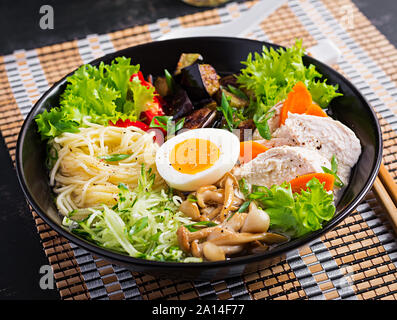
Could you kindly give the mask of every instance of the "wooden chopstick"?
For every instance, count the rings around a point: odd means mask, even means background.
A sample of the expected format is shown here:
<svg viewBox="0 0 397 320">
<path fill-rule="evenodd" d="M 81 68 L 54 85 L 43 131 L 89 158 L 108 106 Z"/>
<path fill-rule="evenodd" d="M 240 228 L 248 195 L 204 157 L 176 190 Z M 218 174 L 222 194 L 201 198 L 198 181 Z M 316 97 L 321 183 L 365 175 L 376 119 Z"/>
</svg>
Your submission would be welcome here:
<svg viewBox="0 0 397 320">
<path fill-rule="evenodd" d="M 380 202 L 387 214 L 394 230 L 397 235 L 397 205 L 396 207 L 397 199 L 397 186 L 393 180 L 393 179 L 388 171 L 382 163 L 379 172 L 378 176 L 375 180 L 373 188 L 375 195 Z"/>
<path fill-rule="evenodd" d="M 384 165 L 385 164 L 381 163 L 380 169 L 378 175 L 383 184 L 388 192 L 394 203 L 396 207 L 397 205 L 397 185 L 394 181 L 393 177 L 392 177 L 387 169 Z"/>
</svg>

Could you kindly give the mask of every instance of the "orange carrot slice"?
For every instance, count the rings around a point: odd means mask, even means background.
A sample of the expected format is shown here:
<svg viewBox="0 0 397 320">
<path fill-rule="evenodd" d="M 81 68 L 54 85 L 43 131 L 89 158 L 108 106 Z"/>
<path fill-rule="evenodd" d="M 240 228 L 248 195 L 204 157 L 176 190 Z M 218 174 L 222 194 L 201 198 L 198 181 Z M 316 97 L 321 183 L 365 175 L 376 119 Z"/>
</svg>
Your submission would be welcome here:
<svg viewBox="0 0 397 320">
<path fill-rule="evenodd" d="M 306 191 L 307 187 L 306 185 L 310 180 L 314 178 L 314 177 L 318 179 L 320 183 L 324 183 L 324 188 L 328 191 L 332 191 L 333 189 L 335 177 L 331 174 L 325 173 L 312 173 L 310 174 L 302 175 L 290 181 L 292 192 L 298 192 L 298 193 L 302 190 Z"/>
<path fill-rule="evenodd" d="M 268 148 L 261 144 L 257 142 L 253 141 L 243 141 L 245 142 L 240 142 L 240 154 L 239 159 L 240 163 L 246 163 L 257 157 L 260 154 L 268 150 Z"/>
<path fill-rule="evenodd" d="M 328 116 L 325 112 L 321 107 L 314 103 L 312 103 L 306 110 L 305 114 L 322 117 L 326 117 Z"/>
<path fill-rule="evenodd" d="M 312 98 L 310 93 L 306 87 L 303 82 L 297 82 L 289 93 L 287 97 L 282 106 L 280 114 L 280 126 L 284 124 L 288 116 L 288 112 L 302 114 L 306 112 L 307 107 L 312 104 Z"/>
</svg>

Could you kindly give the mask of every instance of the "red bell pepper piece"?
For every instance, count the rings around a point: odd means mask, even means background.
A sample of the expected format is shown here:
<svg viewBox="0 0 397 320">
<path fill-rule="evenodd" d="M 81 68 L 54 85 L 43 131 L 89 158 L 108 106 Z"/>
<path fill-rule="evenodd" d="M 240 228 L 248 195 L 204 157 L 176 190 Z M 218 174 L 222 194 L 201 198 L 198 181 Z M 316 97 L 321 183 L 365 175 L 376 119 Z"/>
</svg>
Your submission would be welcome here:
<svg viewBox="0 0 397 320">
<path fill-rule="evenodd" d="M 148 88 L 149 88 L 153 85 L 149 82 L 148 82 L 145 80 L 141 71 L 140 71 L 137 73 L 133 74 L 130 78 L 130 83 L 136 76 L 140 80 L 141 84 Z"/>
<path fill-rule="evenodd" d="M 119 119 L 115 124 L 111 121 L 109 121 L 109 125 L 118 127 L 122 127 L 124 128 L 132 126 L 137 127 L 143 130 L 144 131 L 146 131 L 150 129 L 149 125 L 145 124 L 144 122 L 138 121 L 132 121 L 128 119 L 125 120 Z"/>
<path fill-rule="evenodd" d="M 155 134 L 153 137 L 153 142 L 157 142 L 161 145 L 164 141 L 164 133 L 165 131 L 161 128 L 152 129 L 149 125 L 140 121 L 132 121 L 128 119 L 124 120 L 120 119 L 115 123 L 111 121 L 109 121 L 109 125 L 113 126 L 126 128 L 127 127 L 134 126 L 139 128 L 146 132 L 150 130 L 155 130 Z M 163 135 L 159 134 L 157 130 L 156 132 L 156 129 L 160 129 L 163 133 Z"/>
<path fill-rule="evenodd" d="M 161 116 L 165 115 L 162 109 L 158 110 L 156 110 L 150 109 L 145 111 L 141 113 L 141 118 L 146 124 L 147 122 L 150 126 L 151 121 L 152 123 L 153 118 L 157 116 Z M 156 121 L 155 119 L 155 122 L 157 125 Z"/>
</svg>

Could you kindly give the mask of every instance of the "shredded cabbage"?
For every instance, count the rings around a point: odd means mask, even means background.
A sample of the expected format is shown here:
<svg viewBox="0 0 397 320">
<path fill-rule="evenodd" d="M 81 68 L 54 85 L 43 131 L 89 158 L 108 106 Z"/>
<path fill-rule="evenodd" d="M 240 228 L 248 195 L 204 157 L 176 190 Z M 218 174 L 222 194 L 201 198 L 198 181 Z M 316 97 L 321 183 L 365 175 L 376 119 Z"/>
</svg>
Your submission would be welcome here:
<svg viewBox="0 0 397 320">
<path fill-rule="evenodd" d="M 119 197 L 118 202 L 112 209 L 105 205 L 98 209 L 89 209 L 90 213 L 86 218 L 80 221 L 74 221 L 69 217 L 64 218 L 63 225 L 68 228 L 74 233 L 102 247 L 127 254 L 133 257 L 162 261 L 191 262 L 201 262 L 201 259 L 188 256 L 179 248 L 176 232 L 181 225 L 191 223 L 191 219 L 185 216 L 179 210 L 180 199 L 176 196 L 163 190 L 157 191 L 152 189 L 155 175 L 150 170 L 145 171 L 143 165 L 138 185 L 135 189 L 130 191 L 124 184 L 119 184 Z"/>
</svg>

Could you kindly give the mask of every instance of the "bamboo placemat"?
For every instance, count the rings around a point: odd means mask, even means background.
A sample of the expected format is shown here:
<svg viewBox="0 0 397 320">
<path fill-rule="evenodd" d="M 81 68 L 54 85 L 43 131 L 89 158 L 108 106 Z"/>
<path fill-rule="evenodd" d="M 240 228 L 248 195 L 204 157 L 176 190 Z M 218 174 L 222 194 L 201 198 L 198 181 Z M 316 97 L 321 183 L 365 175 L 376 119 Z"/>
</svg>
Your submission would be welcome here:
<svg viewBox="0 0 397 320">
<path fill-rule="evenodd" d="M 302 249 L 290 252 L 285 260 L 278 259 L 272 267 L 240 277 L 214 282 L 191 282 L 157 279 L 147 275 L 134 273 L 96 257 L 60 236 L 47 225 L 33 212 L 33 217 L 62 299 L 288 299 L 397 299 L 397 242 L 386 216 L 371 191 L 354 213 L 335 229 Z M 350 0 L 291 0 L 266 19 L 247 37 L 281 44 L 287 46 L 293 44 L 295 38 L 302 38 L 306 48 L 325 38 L 331 39 L 343 53 L 341 61 L 335 68 L 349 78 L 366 97 L 376 111 L 382 126 L 384 142 L 384 164 L 397 180 L 397 86 L 397 50 L 369 21 Z M 180 26 L 186 27 L 227 22 L 237 17 L 250 6 L 252 2 L 231 3 L 223 7 L 173 19 L 162 19 L 152 24 L 134 27 L 103 35 L 90 35 L 83 39 L 48 46 L 27 51 L 19 50 L 0 58 L 0 128 L 11 156 L 14 161 L 17 135 L 25 117 L 38 98 L 56 81 L 82 64 L 110 52 L 154 40 L 171 29 Z"/>
</svg>

